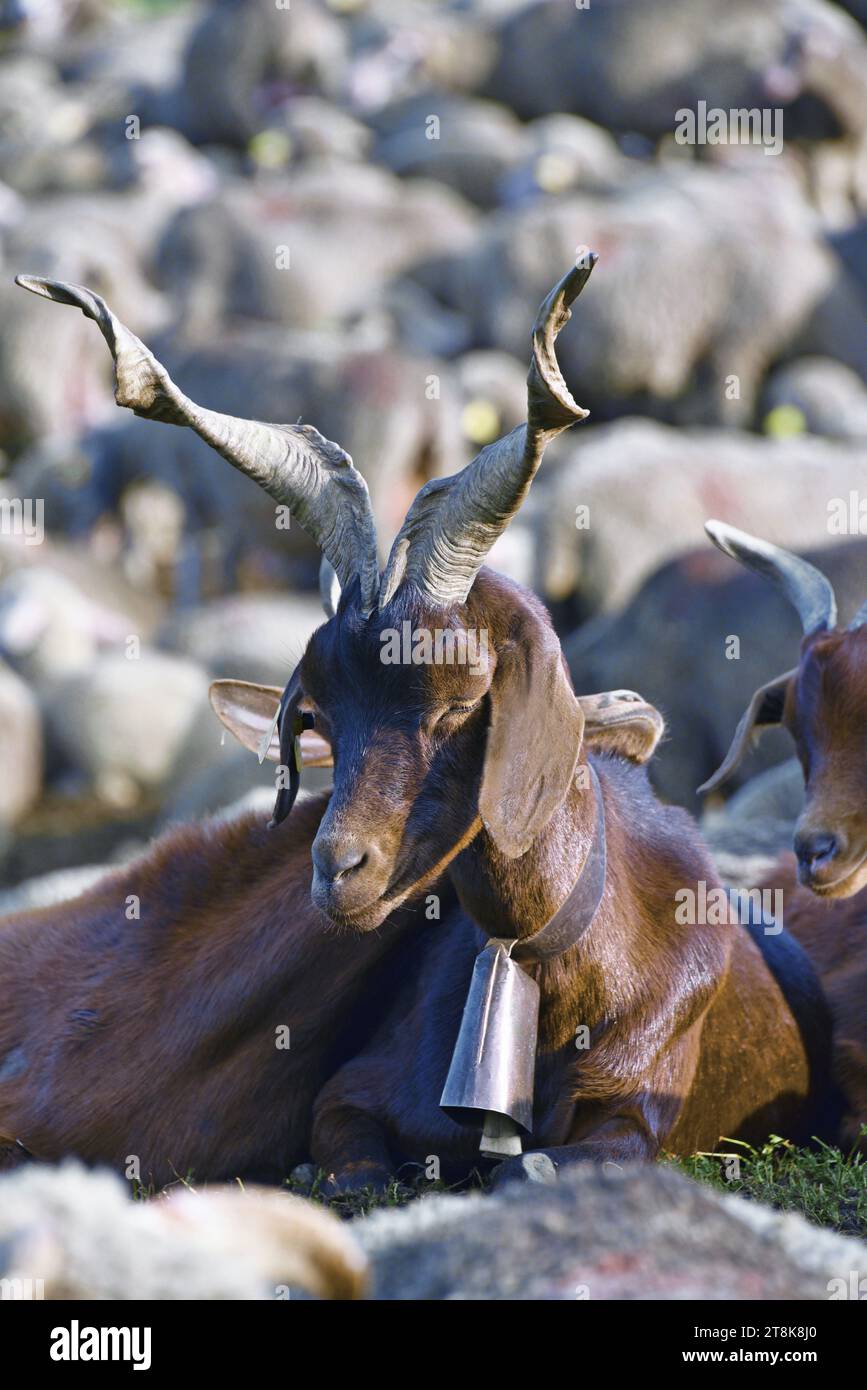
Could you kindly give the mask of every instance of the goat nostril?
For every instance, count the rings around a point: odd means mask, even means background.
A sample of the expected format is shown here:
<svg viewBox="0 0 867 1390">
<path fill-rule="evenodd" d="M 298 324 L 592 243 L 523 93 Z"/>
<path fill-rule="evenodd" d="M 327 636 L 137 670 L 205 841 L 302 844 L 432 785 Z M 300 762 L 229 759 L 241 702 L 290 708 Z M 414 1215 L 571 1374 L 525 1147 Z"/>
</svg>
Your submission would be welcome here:
<svg viewBox="0 0 867 1390">
<path fill-rule="evenodd" d="M 366 851 L 350 851 L 336 862 L 333 874 L 333 878 L 335 882 L 342 880 L 363 867 L 367 863 L 368 857 Z"/>
<path fill-rule="evenodd" d="M 838 852 L 839 845 L 837 839 L 833 834 L 824 833 L 810 835 L 796 838 L 794 847 L 796 855 L 800 863 L 814 869 L 830 862 Z"/>
<path fill-rule="evenodd" d="M 313 861 L 317 872 L 324 881 L 334 884 L 343 881 L 366 864 L 369 856 L 367 850 L 356 846 L 318 845 L 314 841 L 312 852 Z"/>
</svg>

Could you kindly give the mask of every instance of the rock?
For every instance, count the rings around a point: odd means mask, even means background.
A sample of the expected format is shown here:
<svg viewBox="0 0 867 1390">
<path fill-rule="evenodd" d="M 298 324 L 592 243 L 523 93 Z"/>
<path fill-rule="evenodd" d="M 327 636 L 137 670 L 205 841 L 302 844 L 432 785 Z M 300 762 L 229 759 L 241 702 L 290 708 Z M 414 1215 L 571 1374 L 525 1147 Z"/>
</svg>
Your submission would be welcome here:
<svg viewBox="0 0 867 1390">
<path fill-rule="evenodd" d="M 491 1195 L 441 1196 L 397 1210 L 378 1211 L 354 1228 L 371 1262 L 373 1299 L 523 1300 L 741 1300 L 768 1299 L 828 1300 L 829 1280 L 867 1271 L 867 1244 L 814 1227 L 795 1214 L 780 1214 L 736 1196 L 721 1195 L 662 1165 L 602 1169 L 590 1164 L 561 1172 L 557 1185 L 511 1185 Z"/>
<path fill-rule="evenodd" d="M 293 1168 L 290 1175 L 292 1182 L 308 1191 L 312 1188 L 317 1176 L 317 1168 L 311 1163 L 302 1163 Z"/>
<path fill-rule="evenodd" d="M 501 1163 L 494 1169 L 492 1176 L 492 1186 L 494 1190 L 500 1190 L 508 1184 L 515 1183 L 551 1184 L 557 1182 L 557 1171 L 548 1154 L 529 1152 Z"/>
</svg>

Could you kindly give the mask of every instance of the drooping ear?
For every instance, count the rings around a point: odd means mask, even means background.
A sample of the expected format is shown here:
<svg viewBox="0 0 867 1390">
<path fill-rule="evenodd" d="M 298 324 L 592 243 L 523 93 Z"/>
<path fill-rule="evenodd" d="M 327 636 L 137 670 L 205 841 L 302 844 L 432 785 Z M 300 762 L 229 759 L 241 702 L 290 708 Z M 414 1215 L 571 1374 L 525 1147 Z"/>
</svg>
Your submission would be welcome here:
<svg viewBox="0 0 867 1390">
<path fill-rule="evenodd" d="M 497 664 L 490 691 L 491 717 L 478 807 L 483 824 L 502 853 L 510 857 L 522 856 L 562 804 L 573 780 L 582 744 L 585 717 L 570 683 L 557 636 L 535 616 L 527 615 L 522 632 L 497 652 Z"/>
<path fill-rule="evenodd" d="M 209 693 L 211 705 L 220 721 L 245 748 L 275 763 L 280 763 L 280 732 L 276 721 L 283 692 L 280 688 L 234 680 L 218 680 L 211 684 Z M 301 735 L 302 766 L 326 767 L 333 765 L 332 751 L 328 742 L 314 730 L 305 730 Z"/>
<path fill-rule="evenodd" d="M 584 742 L 591 751 L 611 753 L 637 764 L 644 764 L 651 758 L 665 730 L 665 722 L 661 713 L 636 692 L 619 690 L 577 697 L 585 719 Z"/>
<path fill-rule="evenodd" d="M 738 766 L 748 751 L 752 738 L 768 728 L 781 725 L 788 685 L 797 672 L 796 667 L 757 689 L 737 726 L 730 748 L 723 762 L 715 773 L 696 790 L 701 794 L 714 790 L 726 780 Z"/>
</svg>

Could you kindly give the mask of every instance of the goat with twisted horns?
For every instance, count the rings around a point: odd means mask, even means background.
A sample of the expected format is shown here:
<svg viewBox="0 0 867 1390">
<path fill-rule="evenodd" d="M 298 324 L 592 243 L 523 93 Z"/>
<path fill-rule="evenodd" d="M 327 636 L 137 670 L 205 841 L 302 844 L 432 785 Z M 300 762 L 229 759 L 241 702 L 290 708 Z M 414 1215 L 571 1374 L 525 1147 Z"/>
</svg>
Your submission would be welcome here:
<svg viewBox="0 0 867 1390">
<path fill-rule="evenodd" d="M 195 406 L 97 295 L 81 288 L 23 276 L 18 283 L 94 318 L 115 357 L 118 402 L 149 418 L 190 427 L 297 516 L 333 566 L 336 610 L 315 633 L 283 694 L 233 682 L 216 685 L 213 700 L 225 724 L 290 769 L 269 831 L 255 815 L 226 826 L 188 826 L 167 836 L 143 859 L 72 903 L 0 927 L 0 1127 L 10 1152 L 53 1158 L 67 1152 L 120 1165 L 132 1153 L 155 1182 L 190 1167 L 200 1176 L 276 1175 L 310 1150 L 341 1187 L 382 1180 L 400 1164 L 439 1155 L 444 1173 L 464 1171 L 477 1159 L 482 1115 L 442 1105 L 475 960 L 488 944 L 538 990 L 539 1012 L 518 1126 L 555 1161 L 652 1158 L 663 1146 L 680 1154 L 713 1147 L 720 1137 L 830 1136 L 827 1012 L 814 973 L 797 943 L 753 925 L 678 922 L 677 893 L 719 887 L 711 859 L 687 814 L 656 802 L 641 766 L 661 733 L 656 713 L 630 698 L 576 699 L 550 619 L 536 597 L 483 567 L 486 555 L 524 499 L 549 441 L 584 416 L 561 376 L 553 346 L 596 259 L 587 256 L 547 296 L 533 328 L 527 423 L 486 449 L 458 475 L 425 484 L 411 508 L 380 576 L 367 486 L 346 454 L 307 425 L 270 425 L 227 417 Z M 414 631 L 485 632 L 484 658 L 475 664 L 382 664 L 380 635 L 408 621 Z M 334 791 L 294 807 L 299 759 L 315 740 L 311 756 L 334 758 Z M 141 921 L 127 924 L 121 908 L 130 892 L 141 900 Z M 426 924 L 423 895 L 436 889 L 441 920 Z M 289 1024 L 291 1048 L 275 1049 L 274 1029 Z"/>
</svg>

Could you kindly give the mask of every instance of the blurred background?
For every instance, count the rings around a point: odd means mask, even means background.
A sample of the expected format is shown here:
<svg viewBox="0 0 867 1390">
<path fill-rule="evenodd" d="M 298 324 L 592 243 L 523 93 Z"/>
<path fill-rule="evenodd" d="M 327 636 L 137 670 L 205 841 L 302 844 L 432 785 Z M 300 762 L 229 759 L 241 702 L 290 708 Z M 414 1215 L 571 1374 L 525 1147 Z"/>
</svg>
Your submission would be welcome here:
<svg viewBox="0 0 867 1390">
<path fill-rule="evenodd" d="M 214 675 L 283 684 L 320 616 L 316 552 L 299 527 L 279 529 L 272 503 L 189 432 L 131 418 L 113 405 L 110 357 L 93 323 L 15 288 L 18 271 L 88 284 L 154 349 L 186 394 L 210 408 L 272 421 L 307 420 L 349 450 L 370 486 L 384 553 L 419 485 L 464 466 L 480 447 L 524 420 L 529 328 L 540 299 L 587 245 L 601 258 L 558 349 L 565 377 L 592 417 L 551 448 L 527 503 L 491 559 L 549 603 L 581 691 L 630 686 L 661 706 L 670 726 L 652 773 L 663 796 L 700 811 L 694 788 L 716 768 L 754 687 L 795 664 L 800 628 L 781 598 L 709 547 L 701 523 L 712 515 L 809 554 L 835 581 L 843 619 L 867 596 L 867 0 L 453 0 L 179 0 L 0 0 L 0 911 L 68 896 L 171 822 L 273 797 L 272 769 L 224 742 L 206 697 Z M 787 845 L 802 786 L 785 737 L 772 734 L 740 772 L 730 801 L 705 813 L 718 856 Z M 761 115 L 766 138 L 737 138 L 736 110 Z M 706 139 L 708 111 L 722 111 L 725 140 Z M 683 110 L 697 113 L 694 135 L 683 139 Z"/>
</svg>

